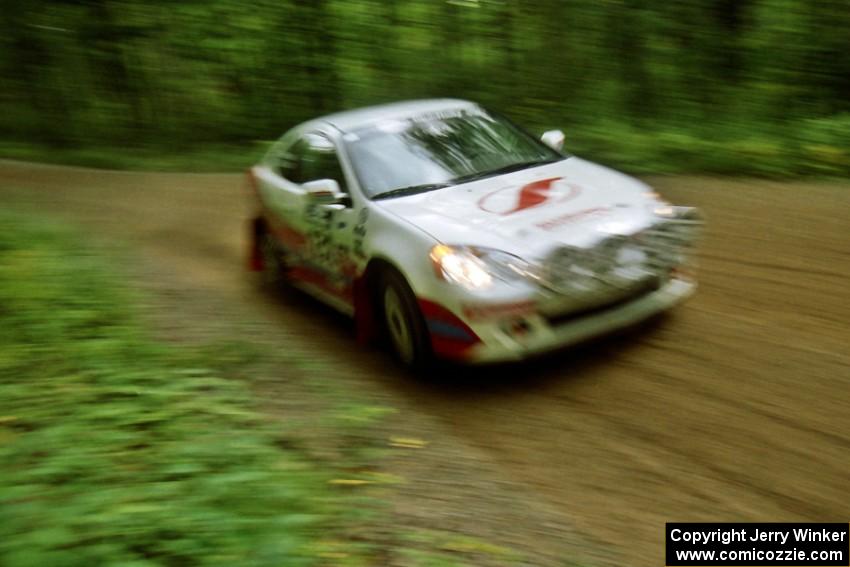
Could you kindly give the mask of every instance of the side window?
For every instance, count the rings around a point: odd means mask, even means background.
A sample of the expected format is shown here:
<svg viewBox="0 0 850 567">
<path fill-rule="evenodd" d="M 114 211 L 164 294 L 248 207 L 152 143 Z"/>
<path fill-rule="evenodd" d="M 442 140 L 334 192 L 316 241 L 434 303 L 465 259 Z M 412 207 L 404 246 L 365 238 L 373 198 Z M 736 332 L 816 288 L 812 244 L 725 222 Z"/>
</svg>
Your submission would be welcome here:
<svg viewBox="0 0 850 567">
<path fill-rule="evenodd" d="M 303 183 L 302 166 L 304 154 L 307 148 L 307 144 L 304 139 L 300 139 L 278 155 L 274 166 L 277 173 L 286 179 L 295 183 Z"/>
<path fill-rule="evenodd" d="M 345 177 L 338 158 L 334 144 L 324 136 L 316 134 L 310 134 L 305 137 L 306 146 L 301 163 L 300 171 L 301 179 L 297 181 L 293 179 L 290 180 L 300 183 L 322 179 L 332 179 L 336 181 L 343 192 L 348 193 Z"/>
</svg>

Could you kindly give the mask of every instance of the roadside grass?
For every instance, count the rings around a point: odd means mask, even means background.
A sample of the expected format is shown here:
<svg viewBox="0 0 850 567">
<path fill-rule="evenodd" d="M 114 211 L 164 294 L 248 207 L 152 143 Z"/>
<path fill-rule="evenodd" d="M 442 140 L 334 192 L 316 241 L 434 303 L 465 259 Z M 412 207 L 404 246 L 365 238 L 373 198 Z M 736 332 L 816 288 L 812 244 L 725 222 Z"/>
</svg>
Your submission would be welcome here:
<svg viewBox="0 0 850 567">
<path fill-rule="evenodd" d="M 106 169 L 202 173 L 235 172 L 243 171 L 258 161 L 268 149 L 270 142 L 257 141 L 241 144 L 222 145 L 216 144 L 200 147 L 175 149 L 166 146 L 122 147 L 113 146 L 56 148 L 27 143 L 0 142 L 0 159 L 5 159 Z"/>
<path fill-rule="evenodd" d="M 326 376 L 329 370 L 318 361 L 294 357 L 284 361 L 240 341 L 172 346 L 152 338 L 136 306 L 141 298 L 121 282 L 123 270 L 109 261 L 110 256 L 80 239 L 75 232 L 20 214 L 0 213 L 0 565 L 15 567 L 118 565 L 129 567 L 230 565 L 251 566 L 358 566 L 392 564 L 427 567 L 522 564 L 520 556 L 509 549 L 463 535 L 392 525 L 390 508 L 393 490 L 402 490 L 406 480 L 380 470 L 387 449 L 386 432 L 380 427 L 394 410 L 354 399 Z M 280 379 L 281 364 L 303 379 L 316 398 L 282 415 L 279 407 L 270 418 L 263 380 Z"/>
<path fill-rule="evenodd" d="M 73 234 L 6 214 L 0 216 L 0 564 L 11 566 L 118 565 L 324 565 L 323 540 L 332 539 L 348 505 L 329 483 L 332 471 L 320 470 L 298 451 L 282 447 L 275 426 L 262 416 L 246 384 L 220 375 L 227 362 L 207 352 L 204 360 L 151 340 L 137 320 L 131 294 L 121 286 L 102 258 L 88 251 Z M 346 546 L 347 564 L 355 564 L 352 544 Z"/>
</svg>

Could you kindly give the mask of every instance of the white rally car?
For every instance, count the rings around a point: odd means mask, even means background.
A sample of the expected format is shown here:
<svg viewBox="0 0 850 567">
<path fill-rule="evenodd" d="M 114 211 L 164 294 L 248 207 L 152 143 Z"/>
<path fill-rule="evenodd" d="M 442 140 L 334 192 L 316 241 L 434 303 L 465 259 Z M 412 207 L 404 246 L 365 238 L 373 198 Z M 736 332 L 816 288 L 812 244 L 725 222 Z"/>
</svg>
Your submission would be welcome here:
<svg viewBox="0 0 850 567">
<path fill-rule="evenodd" d="M 646 185 L 623 174 L 562 152 L 563 134 L 553 130 L 536 139 L 501 116 L 469 101 L 443 99 L 397 103 L 334 114 L 305 123 L 286 133 L 248 174 L 256 210 L 251 221 L 251 266 L 276 281 L 283 278 L 354 318 L 361 341 L 385 335 L 398 358 L 407 365 L 420 365 L 436 357 L 473 363 L 514 360 L 571 344 L 633 324 L 676 304 L 694 291 L 695 283 L 686 257 L 700 221 L 694 208 L 670 206 Z"/>
</svg>

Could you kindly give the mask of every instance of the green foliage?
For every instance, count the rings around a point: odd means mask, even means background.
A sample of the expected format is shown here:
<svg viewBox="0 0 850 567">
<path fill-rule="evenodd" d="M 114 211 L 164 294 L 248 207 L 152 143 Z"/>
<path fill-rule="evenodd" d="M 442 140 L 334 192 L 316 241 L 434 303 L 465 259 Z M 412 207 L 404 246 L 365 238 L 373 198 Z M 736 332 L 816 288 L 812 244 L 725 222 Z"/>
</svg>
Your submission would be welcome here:
<svg viewBox="0 0 850 567">
<path fill-rule="evenodd" d="M 723 0 L 567 2 L 555 0 L 399 0 L 305 0 L 154 3 L 137 0 L 78 2 L 3 0 L 0 19 L 8 33 L 0 37 L 0 131 L 9 132 L 0 144 L 2 155 L 116 167 L 156 169 L 237 169 L 248 161 L 253 139 L 273 139 L 294 124 L 330 111 L 407 98 L 450 96 L 470 98 L 499 109 L 533 129 L 565 128 L 570 149 L 640 172 L 689 171 L 767 175 L 849 175 L 846 137 L 850 98 L 850 9 L 836 0 Z"/>
<path fill-rule="evenodd" d="M 606 122 L 578 129 L 567 134 L 568 140 L 572 136 L 571 149 L 578 155 L 635 173 L 699 173 L 729 175 L 743 174 L 764 177 L 784 177 L 806 175 L 831 176 L 850 176 L 850 133 L 846 114 L 831 118 L 811 119 L 779 129 L 764 131 L 735 125 L 713 131 L 698 128 L 672 127 L 666 130 L 641 129 L 626 125 Z"/>
<path fill-rule="evenodd" d="M 146 339 L 128 304 L 128 297 L 100 257 L 93 256 L 70 235 L 3 214 L 0 218 L 0 564 L 12 567 L 98 565 L 314 565 L 319 561 L 316 540 L 327 532 L 339 506 L 328 487 L 329 476 L 316 472 L 297 452 L 279 447 L 274 429 L 260 417 L 244 383 L 223 378 L 213 369 L 187 365 L 189 359 Z"/>
</svg>

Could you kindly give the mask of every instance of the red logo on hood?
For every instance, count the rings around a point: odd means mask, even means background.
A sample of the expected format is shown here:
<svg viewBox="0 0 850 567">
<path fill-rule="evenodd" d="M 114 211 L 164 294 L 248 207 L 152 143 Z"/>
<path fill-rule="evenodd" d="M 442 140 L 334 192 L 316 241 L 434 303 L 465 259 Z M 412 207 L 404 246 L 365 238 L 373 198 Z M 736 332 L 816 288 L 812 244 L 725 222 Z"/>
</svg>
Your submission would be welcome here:
<svg viewBox="0 0 850 567">
<path fill-rule="evenodd" d="M 580 188 L 573 184 L 563 182 L 559 183 L 563 178 L 557 177 L 535 181 L 518 188 L 508 187 L 492 192 L 482 197 L 478 202 L 479 208 L 485 211 L 502 215 L 509 215 L 523 210 L 540 206 L 552 202 L 562 202 L 576 197 L 580 192 Z"/>
</svg>

